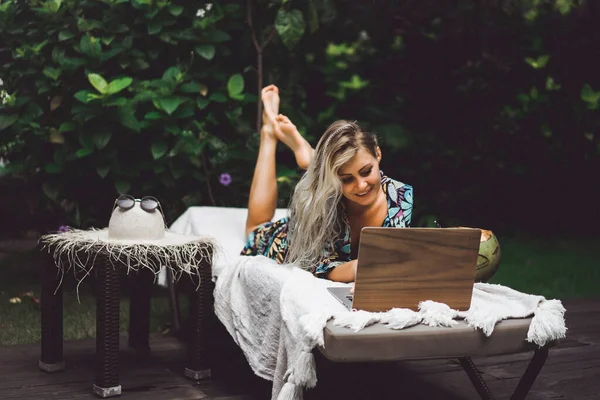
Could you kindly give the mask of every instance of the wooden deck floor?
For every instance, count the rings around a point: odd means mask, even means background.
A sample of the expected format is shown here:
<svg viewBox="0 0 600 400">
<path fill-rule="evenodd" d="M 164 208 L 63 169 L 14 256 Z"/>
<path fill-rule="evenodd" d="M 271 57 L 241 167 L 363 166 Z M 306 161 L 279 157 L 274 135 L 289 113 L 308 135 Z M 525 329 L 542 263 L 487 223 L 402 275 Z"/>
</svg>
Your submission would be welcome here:
<svg viewBox="0 0 600 400">
<path fill-rule="evenodd" d="M 220 361 L 213 378 L 196 383 L 183 377 L 183 361 L 185 357 L 185 347 L 173 337 L 152 339 L 153 355 L 149 358 L 141 359 L 123 350 L 121 360 L 121 381 L 124 399 L 187 399 L 232 400 L 269 399 L 270 383 L 254 377 L 236 348 L 222 346 Z M 479 399 L 459 363 L 452 360 L 441 360 L 369 365 L 340 365 L 317 359 L 319 382 L 316 389 L 307 393 L 305 399 Z M 600 399 L 600 299 L 566 301 L 568 336 L 559 346 L 551 350 L 547 361 L 527 399 Z M 65 342 L 66 371 L 53 374 L 38 371 L 39 344 L 0 347 L 0 399 L 80 399 L 95 398 L 92 394 L 94 340 Z M 516 355 L 474 359 L 497 399 L 509 398 L 529 359 L 530 353 Z"/>
</svg>

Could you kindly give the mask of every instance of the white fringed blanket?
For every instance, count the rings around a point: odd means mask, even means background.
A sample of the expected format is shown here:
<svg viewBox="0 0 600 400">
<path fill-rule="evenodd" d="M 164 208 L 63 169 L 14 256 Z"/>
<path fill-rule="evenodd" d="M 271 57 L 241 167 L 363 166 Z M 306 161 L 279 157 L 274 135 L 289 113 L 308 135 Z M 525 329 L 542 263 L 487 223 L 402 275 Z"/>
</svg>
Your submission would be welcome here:
<svg viewBox="0 0 600 400">
<path fill-rule="evenodd" d="M 465 312 L 456 312 L 444 304 L 428 301 L 421 303 L 419 312 L 403 309 L 394 309 L 384 313 L 349 312 L 327 291 L 327 287 L 344 285 L 313 277 L 310 273 L 299 269 L 280 265 L 265 257 L 249 257 L 239 256 L 225 267 L 215 272 L 218 276 L 215 291 L 215 312 L 243 352 L 254 372 L 262 378 L 273 381 L 272 400 L 302 400 L 303 388 L 315 387 L 316 383 L 315 361 L 311 352 L 316 345 L 323 345 L 323 330 L 328 320 L 333 318 L 336 325 L 345 326 L 357 331 L 376 322 L 385 324 L 392 329 L 400 329 L 420 323 L 436 326 L 451 326 L 457 323 L 455 319 L 462 318 L 471 326 L 480 329 L 488 336 L 492 334 L 496 323 L 504 319 L 534 316 L 526 339 L 541 346 L 550 341 L 563 338 L 566 333 L 564 314 L 565 310 L 560 301 L 522 293 L 503 286 L 479 283 L 475 284 L 471 309 Z"/>
</svg>

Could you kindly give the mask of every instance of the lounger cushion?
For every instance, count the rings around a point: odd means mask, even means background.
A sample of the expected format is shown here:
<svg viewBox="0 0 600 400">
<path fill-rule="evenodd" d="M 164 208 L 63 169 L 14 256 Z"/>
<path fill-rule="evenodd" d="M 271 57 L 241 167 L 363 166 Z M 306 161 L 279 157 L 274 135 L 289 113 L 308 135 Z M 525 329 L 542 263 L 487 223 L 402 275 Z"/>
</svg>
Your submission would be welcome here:
<svg viewBox="0 0 600 400">
<path fill-rule="evenodd" d="M 216 255 L 213 267 L 216 272 L 239 256 L 246 243 L 245 225 L 248 212 L 246 208 L 224 207 L 215 207 L 200 206 L 188 208 L 171 226 L 170 230 L 177 233 L 195 235 L 206 235 L 214 237 L 217 241 L 219 245 L 219 251 Z M 273 221 L 277 220 L 285 216 L 288 210 L 285 209 L 276 209 L 273 219 Z"/>
<path fill-rule="evenodd" d="M 324 346 L 319 349 L 323 355 L 331 361 L 344 362 L 389 361 L 441 358 L 456 358 L 466 356 L 487 356 L 521 352 L 535 349 L 535 345 L 527 342 L 526 338 L 531 318 L 504 320 L 496 325 L 493 333 L 490 337 L 486 337 L 481 330 L 474 329 L 461 320 L 454 327 L 431 327 L 424 325 L 418 325 L 400 330 L 393 330 L 381 324 L 376 324 L 357 332 L 341 327 L 335 326 L 331 320 L 324 329 Z"/>
</svg>

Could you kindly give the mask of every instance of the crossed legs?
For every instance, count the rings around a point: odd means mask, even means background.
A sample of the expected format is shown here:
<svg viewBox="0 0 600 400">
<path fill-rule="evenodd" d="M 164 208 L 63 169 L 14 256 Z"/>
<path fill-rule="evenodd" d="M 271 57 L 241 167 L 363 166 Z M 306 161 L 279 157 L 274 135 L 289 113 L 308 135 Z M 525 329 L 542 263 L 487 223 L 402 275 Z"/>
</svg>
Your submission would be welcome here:
<svg viewBox="0 0 600 400">
<path fill-rule="evenodd" d="M 273 218 L 277 204 L 276 157 L 277 142 L 280 141 L 287 145 L 294 153 L 298 166 L 303 169 L 307 169 L 311 158 L 314 151 L 308 142 L 304 139 L 290 120 L 285 116 L 279 113 L 279 95 L 277 86 L 271 85 L 262 89 L 261 98 L 264 106 L 263 119 L 263 125 L 260 135 L 260 145 L 249 196 L 248 215 L 246 222 L 246 231 L 247 235 L 258 226 L 269 221 Z"/>
</svg>

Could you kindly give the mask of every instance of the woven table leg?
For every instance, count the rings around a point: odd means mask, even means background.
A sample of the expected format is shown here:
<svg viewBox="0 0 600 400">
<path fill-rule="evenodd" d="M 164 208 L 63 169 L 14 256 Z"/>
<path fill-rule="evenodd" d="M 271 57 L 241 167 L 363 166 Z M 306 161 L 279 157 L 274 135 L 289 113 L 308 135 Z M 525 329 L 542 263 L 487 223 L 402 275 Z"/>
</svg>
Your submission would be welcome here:
<svg viewBox="0 0 600 400">
<path fill-rule="evenodd" d="M 96 326 L 96 378 L 93 387 L 93 394 L 103 398 L 121 395 L 121 385 L 119 385 L 119 280 L 118 265 L 113 266 L 109 261 L 106 255 L 100 255 L 96 266 L 98 283 Z"/>
<path fill-rule="evenodd" d="M 132 276 L 132 284 L 130 298 L 129 335 L 129 346 L 134 349 L 139 353 L 145 355 L 149 354 L 150 350 L 149 341 L 150 321 L 151 293 L 154 276 L 149 270 L 140 270 L 137 274 Z"/>
<path fill-rule="evenodd" d="M 46 250 L 42 250 L 41 265 L 41 279 L 42 283 L 41 298 L 41 317 L 42 323 L 41 332 L 41 357 L 38 365 L 40 369 L 46 372 L 54 372 L 64 370 L 65 366 L 63 359 L 63 290 L 58 273 L 59 272 L 50 253 Z"/>
<path fill-rule="evenodd" d="M 211 373 L 210 366 L 211 365 L 209 348 L 212 344 L 212 337 L 214 321 L 213 298 L 214 283 L 212 282 L 211 271 L 211 264 L 206 261 L 202 261 L 199 274 L 200 282 L 200 287 L 194 292 L 190 298 L 190 315 L 192 327 L 188 365 L 185 369 L 185 376 L 189 378 L 197 380 L 209 377 Z"/>
</svg>

